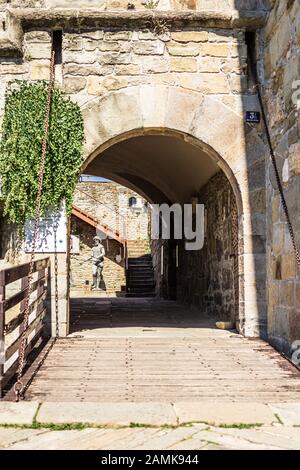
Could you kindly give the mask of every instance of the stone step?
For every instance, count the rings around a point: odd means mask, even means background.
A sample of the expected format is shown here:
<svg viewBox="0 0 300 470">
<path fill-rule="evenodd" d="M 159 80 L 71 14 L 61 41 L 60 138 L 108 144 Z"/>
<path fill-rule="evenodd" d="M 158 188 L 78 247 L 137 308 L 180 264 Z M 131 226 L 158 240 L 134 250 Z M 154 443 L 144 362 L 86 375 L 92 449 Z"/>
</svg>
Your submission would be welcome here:
<svg viewBox="0 0 300 470">
<path fill-rule="evenodd" d="M 128 276 L 128 282 L 139 284 L 141 284 L 149 282 L 153 282 L 154 281 L 154 277 L 153 275 L 149 275 L 147 276 L 141 276 L 137 277 L 133 276 Z"/>
<path fill-rule="evenodd" d="M 156 295 L 154 291 L 152 292 L 128 292 L 126 293 L 126 297 L 134 298 L 135 297 L 155 297 Z"/>
<path fill-rule="evenodd" d="M 138 269 L 136 270 L 143 268 L 149 268 L 153 269 L 153 266 L 151 262 L 136 263 L 130 262 L 129 261 L 128 266 L 131 269 Z"/>
<path fill-rule="evenodd" d="M 154 271 L 152 266 L 145 266 L 141 268 L 141 267 L 132 266 L 128 266 L 128 270 L 127 272 L 128 274 L 132 274 L 139 277 L 144 275 L 152 275 L 152 274 Z"/>
<path fill-rule="evenodd" d="M 134 286 L 136 287 L 128 287 L 127 292 L 134 293 L 150 292 L 154 292 L 154 290 L 153 286 L 142 286 L 138 287 Z"/>
<path fill-rule="evenodd" d="M 128 285 L 128 289 L 132 290 L 133 289 L 148 288 L 146 289 L 151 288 L 153 289 L 155 287 L 155 283 L 153 280 L 151 281 L 139 283 L 129 282 Z"/>
</svg>

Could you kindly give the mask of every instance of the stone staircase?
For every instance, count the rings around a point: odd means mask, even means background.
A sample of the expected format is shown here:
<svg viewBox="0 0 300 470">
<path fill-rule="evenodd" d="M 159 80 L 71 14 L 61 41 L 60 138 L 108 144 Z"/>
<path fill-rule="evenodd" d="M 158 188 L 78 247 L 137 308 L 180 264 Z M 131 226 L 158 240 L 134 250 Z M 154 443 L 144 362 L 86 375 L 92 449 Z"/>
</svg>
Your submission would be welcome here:
<svg viewBox="0 0 300 470">
<path fill-rule="evenodd" d="M 127 286 L 126 297 L 155 297 L 155 284 L 152 260 L 151 254 L 149 253 L 150 249 L 148 240 L 136 240 L 134 241 L 128 241 L 128 259 L 127 282 Z"/>
</svg>

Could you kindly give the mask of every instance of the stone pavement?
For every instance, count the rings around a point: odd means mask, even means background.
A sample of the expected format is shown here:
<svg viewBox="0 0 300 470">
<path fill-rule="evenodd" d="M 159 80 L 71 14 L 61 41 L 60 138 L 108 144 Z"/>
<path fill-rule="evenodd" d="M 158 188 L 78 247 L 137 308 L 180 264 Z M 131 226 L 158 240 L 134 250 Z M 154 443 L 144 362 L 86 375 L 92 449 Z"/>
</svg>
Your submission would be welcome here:
<svg viewBox="0 0 300 470">
<path fill-rule="evenodd" d="M 0 406 L 0 449 L 99 449 L 113 450 L 144 449 L 148 450 L 175 449 L 179 450 L 210 449 L 241 449 L 245 450 L 264 449 L 300 449 L 300 403 L 263 404 L 259 403 L 238 404 L 228 403 L 180 403 L 176 404 L 166 403 L 51 403 L 23 402 L 17 403 L 1 401 Z"/>
<path fill-rule="evenodd" d="M 213 427 L 202 424 L 196 424 L 188 427 L 169 428 L 129 427 L 117 429 L 113 428 L 87 428 L 80 430 L 61 430 L 40 428 L 34 429 L 0 428 L 0 448 L 12 450 L 128 450 L 242 450 L 300 450 L 300 428 L 280 425 L 265 426 L 247 429 Z"/>
</svg>

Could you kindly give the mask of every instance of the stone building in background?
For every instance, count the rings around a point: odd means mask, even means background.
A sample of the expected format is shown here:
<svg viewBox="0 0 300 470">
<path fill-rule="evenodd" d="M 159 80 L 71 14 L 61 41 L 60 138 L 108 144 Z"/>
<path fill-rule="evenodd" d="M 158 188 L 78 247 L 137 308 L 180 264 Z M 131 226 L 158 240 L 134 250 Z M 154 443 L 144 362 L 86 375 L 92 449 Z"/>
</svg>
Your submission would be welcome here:
<svg viewBox="0 0 300 470">
<path fill-rule="evenodd" d="M 8 82 L 13 79 L 29 80 L 48 79 L 52 34 L 58 54 L 56 64 L 57 82 L 67 96 L 81 106 L 85 126 L 84 173 L 102 176 L 130 188 L 152 203 L 185 204 L 196 199 L 207 207 L 207 232 L 203 251 L 198 253 L 186 252 L 184 240 L 157 240 L 151 246 L 158 295 L 184 302 L 198 309 L 200 313 L 234 321 L 241 334 L 266 338 L 279 349 L 290 354 L 293 342 L 300 337 L 300 279 L 282 208 L 263 122 L 246 122 L 246 112 L 261 112 L 253 69 L 257 67 L 263 104 L 291 219 L 294 226 L 298 247 L 300 243 L 299 90 L 300 7 L 298 0 L 160 0 L 156 6 L 151 1 L 94 0 L 51 0 L 0 2 L 1 29 L 0 36 L 0 111 L 3 112 L 5 91 Z M 68 332 L 68 315 L 65 291 L 61 291 L 61 334 Z M 68 258 L 60 255 L 60 274 L 64 279 L 68 274 Z M 12 240 L 11 231 L 4 223 L 2 240 Z"/>
<path fill-rule="evenodd" d="M 74 199 L 74 207 L 71 219 L 71 229 L 70 278 L 71 296 L 123 296 L 126 292 L 126 256 L 134 256 L 133 249 L 137 244 L 141 250 L 139 255 L 148 254 L 150 249 L 149 238 L 149 231 L 150 215 L 147 202 L 135 192 L 116 183 L 108 181 L 94 182 L 83 181 L 77 184 Z M 96 235 L 101 238 L 106 252 L 104 262 L 102 291 L 91 291 L 92 280 L 91 257 L 91 252 L 93 244 L 93 239 Z"/>
</svg>

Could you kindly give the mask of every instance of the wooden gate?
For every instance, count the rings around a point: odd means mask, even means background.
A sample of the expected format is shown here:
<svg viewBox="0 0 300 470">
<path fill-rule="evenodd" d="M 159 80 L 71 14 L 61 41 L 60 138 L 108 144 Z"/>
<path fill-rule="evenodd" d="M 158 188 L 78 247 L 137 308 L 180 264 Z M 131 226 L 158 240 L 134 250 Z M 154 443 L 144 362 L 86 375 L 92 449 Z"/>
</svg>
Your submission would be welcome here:
<svg viewBox="0 0 300 470">
<path fill-rule="evenodd" d="M 4 388 L 16 372 L 18 364 L 19 350 L 21 339 L 24 315 L 25 299 L 28 287 L 29 262 L 21 265 L 5 269 L 0 272 L 0 397 L 2 397 Z M 47 310 L 45 302 L 49 291 L 50 269 L 50 258 L 45 258 L 34 262 L 34 277 L 30 299 L 29 316 L 28 325 L 26 329 L 26 336 L 27 342 L 25 356 L 26 358 L 37 342 L 43 336 L 45 329 L 45 318 Z"/>
</svg>

